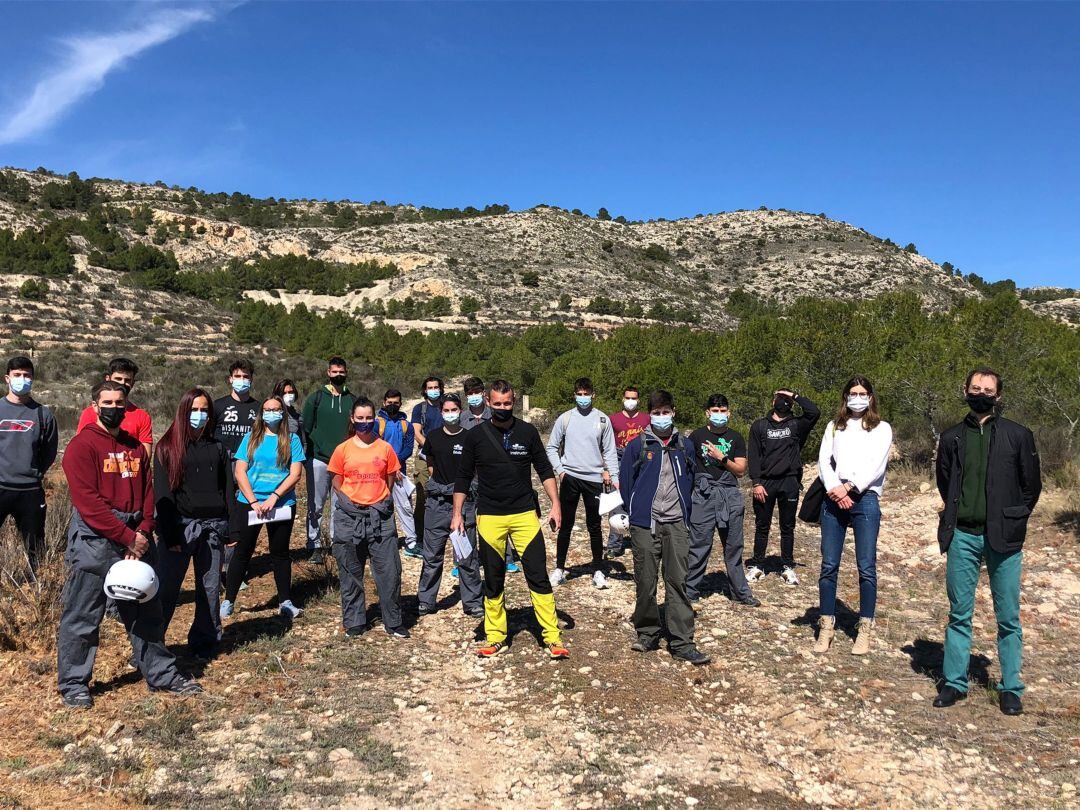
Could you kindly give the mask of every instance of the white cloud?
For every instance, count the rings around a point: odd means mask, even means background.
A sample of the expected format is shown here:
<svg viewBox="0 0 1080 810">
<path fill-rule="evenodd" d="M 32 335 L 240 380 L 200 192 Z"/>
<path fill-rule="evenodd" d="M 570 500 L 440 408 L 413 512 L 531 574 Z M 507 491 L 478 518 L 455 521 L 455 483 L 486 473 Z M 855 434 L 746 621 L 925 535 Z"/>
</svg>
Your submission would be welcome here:
<svg viewBox="0 0 1080 810">
<path fill-rule="evenodd" d="M 61 41 L 66 53 L 58 67 L 50 70 L 37 81 L 29 95 L 0 120 L 0 145 L 22 140 L 52 125 L 74 104 L 102 87 L 108 74 L 148 49 L 166 42 L 182 34 L 195 25 L 213 20 L 214 12 L 204 8 L 154 8 L 153 13 L 132 28 L 112 33 L 93 34 L 67 38 Z"/>
</svg>

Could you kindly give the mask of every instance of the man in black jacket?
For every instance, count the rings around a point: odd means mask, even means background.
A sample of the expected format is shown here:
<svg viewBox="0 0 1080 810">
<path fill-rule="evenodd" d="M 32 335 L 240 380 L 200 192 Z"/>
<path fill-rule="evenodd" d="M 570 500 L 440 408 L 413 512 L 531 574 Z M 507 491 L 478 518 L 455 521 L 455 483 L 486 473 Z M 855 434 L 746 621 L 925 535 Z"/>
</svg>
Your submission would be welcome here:
<svg viewBox="0 0 1080 810">
<path fill-rule="evenodd" d="M 945 708 L 966 697 L 976 587 L 984 558 L 988 572 L 998 628 L 998 654 L 1002 676 L 998 686 L 1001 711 L 1008 715 L 1021 714 L 1024 685 L 1021 680 L 1022 635 L 1019 607 L 1022 553 L 1028 518 L 1041 493 L 1040 462 L 1033 435 L 1027 428 L 994 414 L 1002 392 L 1001 376 L 986 367 L 969 373 L 965 386 L 965 399 L 971 411 L 963 421 L 942 433 L 937 452 L 936 482 L 945 506 L 939 518 L 938 540 L 942 553 L 947 554 L 946 579 L 950 610 L 944 645 L 943 684 L 933 706 Z"/>
<path fill-rule="evenodd" d="M 794 532 L 802 470 L 801 451 L 820 416 L 820 410 L 814 402 L 789 389 L 775 391 L 771 412 L 751 425 L 748 442 L 748 467 L 753 486 L 753 506 L 755 518 L 754 552 L 747 568 L 747 579 L 752 582 L 762 579 L 774 506 L 779 504 L 780 544 L 783 582 L 793 587 L 799 583 L 795 570 L 794 551 Z M 796 404 L 802 409 L 801 415 L 795 416 L 792 409 Z"/>
</svg>

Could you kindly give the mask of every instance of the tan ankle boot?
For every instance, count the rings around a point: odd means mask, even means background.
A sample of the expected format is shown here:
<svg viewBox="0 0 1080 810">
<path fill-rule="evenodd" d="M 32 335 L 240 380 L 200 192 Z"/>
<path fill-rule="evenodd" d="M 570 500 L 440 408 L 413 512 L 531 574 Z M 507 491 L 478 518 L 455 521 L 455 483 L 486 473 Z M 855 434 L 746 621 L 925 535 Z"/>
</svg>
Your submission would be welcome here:
<svg viewBox="0 0 1080 810">
<path fill-rule="evenodd" d="M 851 651 L 852 655 L 864 655 L 870 652 L 871 638 L 872 632 L 874 625 L 874 619 L 864 618 L 860 618 L 857 637 Z"/>
<path fill-rule="evenodd" d="M 820 616 L 818 624 L 819 629 L 817 638 L 812 649 L 814 653 L 826 653 L 829 649 L 835 633 L 835 616 Z"/>
</svg>

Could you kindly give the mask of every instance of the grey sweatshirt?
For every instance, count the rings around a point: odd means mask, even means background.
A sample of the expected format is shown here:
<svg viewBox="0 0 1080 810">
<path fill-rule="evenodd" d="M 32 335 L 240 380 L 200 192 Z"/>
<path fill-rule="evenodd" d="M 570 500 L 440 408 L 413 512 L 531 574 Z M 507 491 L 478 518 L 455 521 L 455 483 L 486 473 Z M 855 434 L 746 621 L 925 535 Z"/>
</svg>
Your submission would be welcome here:
<svg viewBox="0 0 1080 810">
<path fill-rule="evenodd" d="M 12 403 L 6 396 L 0 399 L 0 489 L 19 490 L 35 489 L 40 485 L 46 472 L 56 459 L 58 446 L 58 430 L 52 411 L 31 398 L 26 402 Z"/>
<path fill-rule="evenodd" d="M 558 416 L 546 446 L 547 455 L 557 475 L 565 473 L 581 480 L 601 483 L 603 470 L 609 471 L 613 484 L 618 482 L 619 467 L 612 425 L 609 418 L 594 407 L 584 414 L 576 407 Z"/>
</svg>

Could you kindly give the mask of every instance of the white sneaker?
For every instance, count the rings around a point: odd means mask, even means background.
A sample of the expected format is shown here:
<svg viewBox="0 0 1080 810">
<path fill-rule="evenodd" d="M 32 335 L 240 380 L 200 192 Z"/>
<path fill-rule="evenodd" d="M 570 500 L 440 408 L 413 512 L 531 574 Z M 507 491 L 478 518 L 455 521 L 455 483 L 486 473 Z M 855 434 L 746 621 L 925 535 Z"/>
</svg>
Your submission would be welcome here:
<svg viewBox="0 0 1080 810">
<path fill-rule="evenodd" d="M 279 603 L 279 613 L 286 618 L 294 619 L 300 617 L 303 613 L 303 609 L 296 607 L 290 600 Z"/>
<path fill-rule="evenodd" d="M 600 571 L 596 571 L 592 578 L 593 585 L 598 589 L 606 589 L 608 586 L 608 581 L 604 574 Z"/>
<path fill-rule="evenodd" d="M 793 567 L 784 567 L 781 574 L 781 578 L 785 584 L 794 587 L 799 585 L 799 580 Z"/>
<path fill-rule="evenodd" d="M 567 575 L 564 569 L 557 568 L 552 570 L 550 577 L 551 586 L 558 586 L 564 584 L 567 580 Z"/>
<path fill-rule="evenodd" d="M 746 577 L 748 581 L 753 582 L 759 581 L 763 579 L 765 575 L 763 570 L 760 567 L 753 565 L 746 567 Z"/>
</svg>

